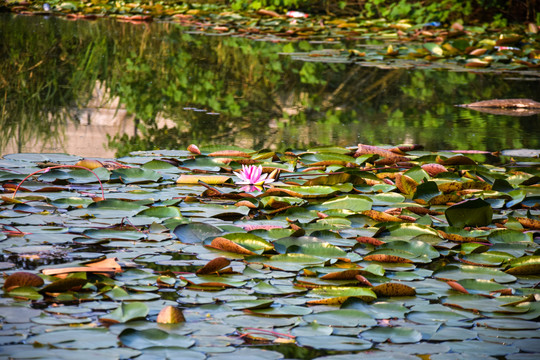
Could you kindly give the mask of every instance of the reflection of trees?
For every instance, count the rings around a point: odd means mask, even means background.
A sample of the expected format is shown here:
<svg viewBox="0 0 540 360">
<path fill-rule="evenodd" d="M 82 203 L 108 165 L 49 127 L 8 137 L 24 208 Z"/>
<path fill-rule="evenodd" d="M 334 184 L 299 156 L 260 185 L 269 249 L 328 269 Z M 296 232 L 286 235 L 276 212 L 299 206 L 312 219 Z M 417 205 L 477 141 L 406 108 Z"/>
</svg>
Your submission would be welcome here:
<svg viewBox="0 0 540 360">
<path fill-rule="evenodd" d="M 75 100 L 73 92 L 61 87 L 61 83 L 67 83 L 70 76 L 69 65 L 65 62 L 66 45 L 60 33 L 51 30 L 54 20 L 37 25 L 39 30 L 46 29 L 37 37 L 31 30 L 30 32 L 26 22 L 14 17 L 11 21 L 0 21 L 0 34 L 4 34 L 0 43 L 0 93 L 2 105 L 0 119 L 0 127 L 3 133 L 0 142 L 0 148 L 4 147 L 9 140 L 16 141 L 18 149 L 29 140 L 38 134 L 45 137 L 52 137 L 59 136 L 58 129 L 64 121 L 63 113 L 60 109 Z"/>
<path fill-rule="evenodd" d="M 59 128 L 66 119 L 64 109 L 84 105 L 97 83 L 107 87 L 109 96 L 120 99 L 120 105 L 136 117 L 137 131 L 133 134 L 119 134 L 109 139 L 109 145 L 122 155 L 134 150 L 161 148 L 184 148 L 191 142 L 199 145 L 230 144 L 256 148 L 274 147 L 282 150 L 288 147 L 304 148 L 324 144 L 386 143 L 415 142 L 430 148 L 485 148 L 488 138 L 490 149 L 540 146 L 538 137 L 523 138 L 523 129 L 538 127 L 538 116 L 518 119 L 472 112 L 451 105 L 485 99 L 505 97 L 534 97 L 534 86 L 524 87 L 522 82 L 507 82 L 499 76 L 466 73 L 431 71 L 386 70 L 349 64 L 295 61 L 279 52 L 292 46 L 232 37 L 213 37 L 186 33 L 174 24 L 128 24 L 111 21 L 79 22 L 23 18 L 1 23 L 3 36 L 1 45 L 1 90 L 4 101 L 1 124 L 8 137 L 23 141 L 40 133 L 42 137 L 59 136 Z M 320 46 L 304 42 L 294 45 L 306 52 Z M 31 36 L 36 30 L 27 24 L 32 21 L 39 22 L 41 37 Z"/>
</svg>

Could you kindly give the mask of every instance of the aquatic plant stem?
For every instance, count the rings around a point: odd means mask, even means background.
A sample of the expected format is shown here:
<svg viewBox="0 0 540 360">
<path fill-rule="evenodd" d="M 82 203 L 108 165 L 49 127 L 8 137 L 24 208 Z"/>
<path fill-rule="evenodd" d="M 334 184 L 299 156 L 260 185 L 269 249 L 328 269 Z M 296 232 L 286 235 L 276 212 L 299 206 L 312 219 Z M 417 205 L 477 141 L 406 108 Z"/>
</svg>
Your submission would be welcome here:
<svg viewBox="0 0 540 360">
<path fill-rule="evenodd" d="M 97 179 L 100 185 L 102 194 L 102 199 L 105 199 L 104 190 L 102 183 L 100 179 L 96 173 L 92 170 L 82 166 L 74 165 L 56 165 L 58 166 L 54 166 L 41 169 L 30 174 L 24 178 L 24 179 L 19 182 L 12 196 L 12 199 L 14 199 L 20 187 L 24 182 L 25 181 L 32 176 L 41 172 L 47 172 L 53 169 L 60 168 L 76 168 L 86 170 L 92 173 Z"/>
</svg>

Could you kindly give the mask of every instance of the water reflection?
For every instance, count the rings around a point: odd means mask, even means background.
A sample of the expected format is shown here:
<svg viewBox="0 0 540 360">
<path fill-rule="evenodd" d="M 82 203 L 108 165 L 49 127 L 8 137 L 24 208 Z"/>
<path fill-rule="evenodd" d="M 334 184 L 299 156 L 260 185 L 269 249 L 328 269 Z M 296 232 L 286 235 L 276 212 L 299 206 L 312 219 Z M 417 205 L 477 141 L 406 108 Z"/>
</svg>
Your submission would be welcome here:
<svg viewBox="0 0 540 360">
<path fill-rule="evenodd" d="M 0 153 L 31 151 L 42 152 L 65 152 L 88 156 L 121 156 L 131 151 L 161 148 L 179 149 L 193 143 L 203 146 L 220 144 L 254 148 L 285 149 L 329 145 L 420 143 L 429 149 L 472 149 L 493 151 L 508 148 L 540 148 L 540 118 L 539 114 L 519 117 L 482 113 L 453 106 L 458 104 L 496 98 L 537 98 L 539 78 L 525 79 L 513 74 L 511 79 L 501 75 L 464 72 L 387 70 L 348 64 L 297 61 L 280 54 L 288 44 L 256 41 L 235 37 L 211 37 L 185 32 L 177 24 L 161 23 L 133 25 L 106 20 L 73 22 L 58 18 L 25 17 L 2 14 L 0 18 L 0 93 L 2 100 L 0 124 L 4 134 L 0 141 Z M 294 45 L 304 51 L 326 47 L 321 44 L 303 42 Z"/>
</svg>

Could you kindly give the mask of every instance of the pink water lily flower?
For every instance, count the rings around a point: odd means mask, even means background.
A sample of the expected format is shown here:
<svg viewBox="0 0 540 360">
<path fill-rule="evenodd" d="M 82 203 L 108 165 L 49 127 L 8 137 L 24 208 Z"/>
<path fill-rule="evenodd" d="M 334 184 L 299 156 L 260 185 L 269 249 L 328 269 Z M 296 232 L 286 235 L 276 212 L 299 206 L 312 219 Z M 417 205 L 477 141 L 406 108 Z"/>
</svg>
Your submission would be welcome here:
<svg viewBox="0 0 540 360">
<path fill-rule="evenodd" d="M 269 176 L 269 174 L 262 174 L 262 166 L 248 165 L 242 165 L 242 170 L 234 173 L 241 181 L 237 182 L 237 184 L 248 185 L 262 185 L 270 183 L 274 181 L 273 177 Z"/>
</svg>

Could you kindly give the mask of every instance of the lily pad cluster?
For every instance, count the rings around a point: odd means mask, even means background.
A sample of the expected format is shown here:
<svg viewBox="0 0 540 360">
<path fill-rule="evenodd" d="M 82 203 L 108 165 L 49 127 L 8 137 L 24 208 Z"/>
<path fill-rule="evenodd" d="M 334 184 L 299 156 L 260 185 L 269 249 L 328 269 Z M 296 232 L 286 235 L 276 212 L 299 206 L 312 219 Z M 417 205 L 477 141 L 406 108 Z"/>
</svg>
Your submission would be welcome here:
<svg viewBox="0 0 540 360">
<path fill-rule="evenodd" d="M 464 357 L 526 359 L 540 356 L 540 288 L 540 254 L 538 248 L 540 203 L 538 151 L 503 151 L 498 163 L 486 164 L 478 154 L 463 151 L 427 152 L 416 146 L 378 147 L 360 144 L 354 148 L 328 147 L 281 152 L 236 148 L 200 148 L 192 145 L 186 150 L 139 151 L 118 159 L 87 159 L 65 154 L 10 154 L 0 160 L 0 180 L 4 189 L 0 205 L 0 241 L 3 297 L 0 304 L 2 331 L 0 355 L 12 358 L 132 358 L 229 359 L 235 357 L 272 359 L 289 358 L 351 359 L 363 354 L 370 357 L 412 359 L 428 354 L 431 359 L 452 359 Z M 275 181 L 262 187 L 243 188 L 233 173 L 244 166 L 257 165 Z"/>
</svg>

